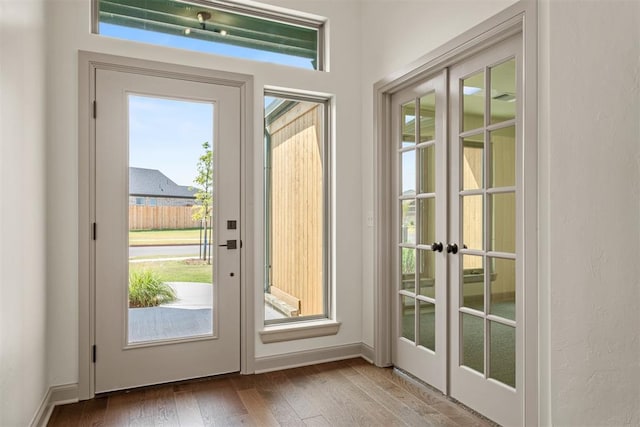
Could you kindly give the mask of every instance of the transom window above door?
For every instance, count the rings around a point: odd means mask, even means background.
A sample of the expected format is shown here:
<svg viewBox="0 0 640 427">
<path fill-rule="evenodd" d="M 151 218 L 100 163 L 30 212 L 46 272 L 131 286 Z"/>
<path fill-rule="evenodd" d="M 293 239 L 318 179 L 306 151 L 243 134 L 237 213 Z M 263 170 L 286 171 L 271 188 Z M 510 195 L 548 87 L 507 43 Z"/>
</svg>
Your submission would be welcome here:
<svg viewBox="0 0 640 427">
<path fill-rule="evenodd" d="M 324 70 L 324 33 L 325 19 L 311 19 L 294 13 L 286 14 L 255 6 L 245 6 L 223 1 L 133 0 L 93 0 L 94 13 L 93 32 L 97 34 L 141 42 L 274 63 L 315 70 Z"/>
</svg>

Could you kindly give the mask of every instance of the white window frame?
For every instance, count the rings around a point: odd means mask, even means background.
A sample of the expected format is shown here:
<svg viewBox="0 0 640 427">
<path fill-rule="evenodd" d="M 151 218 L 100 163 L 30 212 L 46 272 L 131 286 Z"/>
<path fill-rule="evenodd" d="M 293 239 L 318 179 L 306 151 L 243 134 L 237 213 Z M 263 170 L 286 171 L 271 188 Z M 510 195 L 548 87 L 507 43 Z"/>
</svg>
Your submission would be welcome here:
<svg viewBox="0 0 640 427">
<path fill-rule="evenodd" d="M 268 5 L 261 5 L 257 3 L 249 4 L 242 3 L 236 0 L 180 0 L 185 2 L 206 7 L 239 14 L 260 19 L 268 20 L 316 30 L 317 32 L 317 66 L 315 71 L 328 72 L 329 68 L 326 45 L 327 31 L 327 19 L 319 16 L 288 9 L 272 7 Z M 99 0 L 92 0 L 92 4 L 91 33 L 99 35 Z M 248 58 L 238 57 L 243 59 L 252 60 Z"/>
<path fill-rule="evenodd" d="M 295 101 L 319 103 L 323 109 L 323 168 L 323 285 L 325 294 L 324 303 L 324 311 L 322 315 L 295 317 L 273 321 L 265 321 L 263 316 L 264 329 L 259 333 L 263 343 L 267 343 L 285 341 L 337 334 L 341 323 L 335 320 L 335 311 L 332 305 L 334 290 L 332 259 L 333 237 L 331 216 L 332 208 L 332 173 L 334 161 L 332 151 L 333 143 L 332 138 L 333 132 L 332 113 L 334 105 L 334 100 L 332 95 L 313 93 L 303 93 L 294 90 L 270 88 L 265 88 L 264 97 L 275 97 Z M 266 165 L 267 158 L 265 158 L 264 193 L 264 217 L 265 223 L 263 264 L 264 268 L 263 284 L 269 281 L 268 263 L 268 247 L 270 237 L 267 225 L 269 210 L 269 180 L 267 176 Z M 265 134 L 265 154 L 267 145 Z"/>
</svg>

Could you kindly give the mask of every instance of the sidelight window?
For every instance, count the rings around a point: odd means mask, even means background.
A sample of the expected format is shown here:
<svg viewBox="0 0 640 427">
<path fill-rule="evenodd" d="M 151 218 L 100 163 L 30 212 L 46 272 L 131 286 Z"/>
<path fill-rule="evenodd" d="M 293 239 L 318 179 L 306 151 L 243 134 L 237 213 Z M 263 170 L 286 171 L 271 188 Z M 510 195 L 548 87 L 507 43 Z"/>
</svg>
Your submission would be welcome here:
<svg viewBox="0 0 640 427">
<path fill-rule="evenodd" d="M 280 323 L 289 321 L 327 318 L 329 313 L 328 236 L 328 175 L 329 149 L 327 131 L 329 99 L 268 92 L 265 95 L 265 223 L 265 281 L 264 286 L 265 308 L 265 323 Z"/>
</svg>

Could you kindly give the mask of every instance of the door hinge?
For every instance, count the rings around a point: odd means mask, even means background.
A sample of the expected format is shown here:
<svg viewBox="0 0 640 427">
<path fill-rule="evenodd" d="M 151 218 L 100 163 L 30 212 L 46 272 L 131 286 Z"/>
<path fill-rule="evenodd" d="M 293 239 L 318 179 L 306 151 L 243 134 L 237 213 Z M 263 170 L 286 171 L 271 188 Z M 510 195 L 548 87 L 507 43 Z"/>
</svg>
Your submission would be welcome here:
<svg viewBox="0 0 640 427">
<path fill-rule="evenodd" d="M 95 100 L 94 99 L 92 106 L 92 110 L 93 118 L 96 119 L 97 115 L 97 104 Z"/>
<path fill-rule="evenodd" d="M 95 240 L 97 239 L 97 224 L 94 222 L 92 225 L 92 239 Z"/>
<path fill-rule="evenodd" d="M 92 348 L 92 362 L 95 363 L 96 363 L 96 345 L 93 345 Z"/>
</svg>

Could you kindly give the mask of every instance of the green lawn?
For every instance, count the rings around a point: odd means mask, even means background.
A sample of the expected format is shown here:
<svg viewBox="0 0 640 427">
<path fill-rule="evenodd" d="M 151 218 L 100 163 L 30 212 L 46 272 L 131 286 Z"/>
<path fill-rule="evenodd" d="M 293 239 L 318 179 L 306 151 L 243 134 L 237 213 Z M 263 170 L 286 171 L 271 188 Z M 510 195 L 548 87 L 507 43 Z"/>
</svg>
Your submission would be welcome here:
<svg viewBox="0 0 640 427">
<path fill-rule="evenodd" d="M 212 265 L 207 264 L 202 261 L 189 259 L 190 260 L 161 261 L 132 263 L 129 264 L 130 271 L 151 270 L 157 273 L 163 282 L 189 282 L 212 283 Z"/>
<path fill-rule="evenodd" d="M 192 254 L 174 255 L 155 255 L 135 256 L 129 257 L 129 260 L 135 260 L 137 261 L 162 259 L 181 258 L 185 258 L 189 257 L 194 258 L 198 258 L 199 254 L 197 252 Z"/>
<path fill-rule="evenodd" d="M 165 245 L 188 244 L 198 244 L 200 240 L 200 229 L 180 229 L 178 230 L 137 230 L 129 232 L 129 244 L 132 246 L 150 246 Z"/>
</svg>

